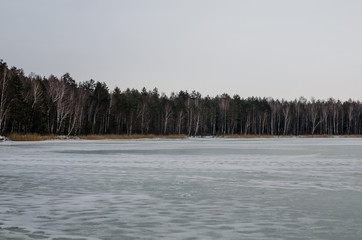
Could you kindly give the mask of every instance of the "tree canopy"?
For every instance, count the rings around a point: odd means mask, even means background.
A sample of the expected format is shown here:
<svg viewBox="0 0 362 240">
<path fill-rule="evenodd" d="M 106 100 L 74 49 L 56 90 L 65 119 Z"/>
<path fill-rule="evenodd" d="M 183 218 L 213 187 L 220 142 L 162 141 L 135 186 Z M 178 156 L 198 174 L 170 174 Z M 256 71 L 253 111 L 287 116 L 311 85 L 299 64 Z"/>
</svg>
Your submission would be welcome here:
<svg viewBox="0 0 362 240">
<path fill-rule="evenodd" d="M 198 92 L 194 91 L 190 93 L 182 90 L 169 96 L 159 93 L 158 89 L 148 90 L 144 87 L 141 91 L 126 88 L 122 90 L 117 87 L 113 90 L 109 90 L 106 83 L 92 80 L 78 83 L 67 73 L 59 78 L 52 75 L 47 78 L 32 74 L 25 76 L 23 71 L 14 67 L 10 68 L 1 59 L 0 64 L 0 133 L 5 134 L 14 132 L 27 133 L 78 135 L 83 134 L 154 134 L 158 135 L 177 134 L 185 134 L 191 136 L 195 136 L 235 134 L 280 135 L 328 134 L 332 135 L 351 134 L 362 134 L 362 104 L 358 101 L 349 100 L 344 102 L 331 98 L 327 100 L 306 99 L 302 97 L 292 101 L 255 97 L 242 98 L 238 94 L 232 97 L 225 93 L 214 97 L 208 96 L 204 97 Z"/>
</svg>

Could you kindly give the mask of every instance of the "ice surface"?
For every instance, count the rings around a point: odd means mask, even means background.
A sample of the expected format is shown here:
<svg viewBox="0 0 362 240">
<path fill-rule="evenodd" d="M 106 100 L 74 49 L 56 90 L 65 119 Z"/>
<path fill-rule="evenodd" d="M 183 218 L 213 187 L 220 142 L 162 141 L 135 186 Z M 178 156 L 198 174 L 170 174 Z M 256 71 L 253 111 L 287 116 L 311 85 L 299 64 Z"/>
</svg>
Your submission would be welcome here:
<svg viewBox="0 0 362 240">
<path fill-rule="evenodd" d="M 362 139 L 304 139 L 296 138 L 274 139 L 196 139 L 174 140 L 130 140 L 15 142 L 0 142 L 0 239 L 362 239 Z"/>
</svg>

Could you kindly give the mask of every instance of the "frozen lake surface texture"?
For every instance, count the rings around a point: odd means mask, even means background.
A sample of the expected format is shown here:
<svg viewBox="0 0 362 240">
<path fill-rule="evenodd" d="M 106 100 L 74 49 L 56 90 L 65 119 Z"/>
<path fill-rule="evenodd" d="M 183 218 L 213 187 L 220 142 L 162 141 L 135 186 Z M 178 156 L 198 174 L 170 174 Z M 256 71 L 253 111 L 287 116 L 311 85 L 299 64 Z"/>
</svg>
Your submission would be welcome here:
<svg viewBox="0 0 362 240">
<path fill-rule="evenodd" d="M 29 142 L 0 142 L 0 239 L 197 239 L 362 239 L 362 139 L 337 138 L 327 139 L 273 138 L 269 139 L 196 139 L 174 140 L 111 140 L 89 141 L 84 140 Z"/>
</svg>

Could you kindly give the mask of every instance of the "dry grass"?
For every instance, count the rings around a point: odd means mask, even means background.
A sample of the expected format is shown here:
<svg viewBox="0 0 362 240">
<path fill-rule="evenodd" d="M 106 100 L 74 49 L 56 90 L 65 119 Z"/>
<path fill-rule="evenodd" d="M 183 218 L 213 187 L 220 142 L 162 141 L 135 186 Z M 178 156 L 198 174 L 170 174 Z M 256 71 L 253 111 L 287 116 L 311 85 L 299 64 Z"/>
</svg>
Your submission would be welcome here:
<svg viewBox="0 0 362 240">
<path fill-rule="evenodd" d="M 362 135 L 356 134 L 354 135 L 335 135 L 334 137 L 351 138 L 362 138 Z"/>
<path fill-rule="evenodd" d="M 7 139 L 14 141 L 40 141 L 49 140 L 58 139 L 58 136 L 54 135 L 47 135 L 31 134 L 33 133 L 27 134 L 12 133 L 6 137 L 9 138 Z"/>
<path fill-rule="evenodd" d="M 121 135 L 111 134 L 107 134 L 99 135 L 95 134 L 89 135 L 71 136 L 57 135 L 50 135 L 30 134 L 26 134 L 12 133 L 7 136 L 8 139 L 12 141 L 37 141 L 52 140 L 56 139 L 60 140 L 69 139 L 75 139 L 94 140 L 117 139 L 151 139 L 155 138 L 170 139 L 182 139 L 187 138 L 187 135 L 165 135 L 143 134 Z"/>
<path fill-rule="evenodd" d="M 116 139 L 151 139 L 155 138 L 172 139 L 182 139 L 187 138 L 187 135 L 165 135 L 143 134 L 121 135 L 111 134 L 107 134 L 99 135 L 95 134 L 89 135 L 74 136 L 54 135 L 27 134 L 12 133 L 7 136 L 8 139 L 12 141 L 38 141 L 51 140 L 58 139 L 56 140 L 73 139 L 95 140 Z M 2 141 L 1 138 L 0 141 Z"/>
<path fill-rule="evenodd" d="M 187 135 L 178 134 L 174 134 L 172 135 L 165 135 L 159 136 L 160 138 L 171 139 L 184 139 L 188 137 Z"/>
<path fill-rule="evenodd" d="M 232 134 L 228 135 L 223 135 L 218 137 L 225 138 L 272 138 L 277 136 L 269 135 L 257 135 L 245 134 L 247 135 L 243 134 Z"/>
<path fill-rule="evenodd" d="M 301 135 L 297 137 L 304 138 L 330 138 L 337 137 L 337 135 L 321 134 L 323 135 L 314 135 L 309 134 L 305 135 Z"/>
<path fill-rule="evenodd" d="M 362 138 L 362 135 L 331 135 L 327 134 L 317 135 L 318 134 L 313 135 L 309 134 L 303 135 L 239 135 L 235 134 L 233 135 L 227 135 L 221 136 L 219 137 L 228 138 L 291 138 L 295 137 L 300 138 L 339 138 L 337 137 L 344 138 Z"/>
<path fill-rule="evenodd" d="M 361 138 L 362 136 L 362 135 L 330 135 L 332 134 L 313 135 L 308 134 L 306 135 L 300 135 L 295 137 L 306 138 Z"/>
<path fill-rule="evenodd" d="M 113 139 L 151 139 L 155 138 L 174 139 L 180 139 L 187 138 L 187 136 L 185 135 L 163 135 L 145 134 L 141 134 L 123 135 L 109 134 L 99 135 L 93 134 L 91 135 L 83 135 L 79 136 L 80 139 L 91 140 Z"/>
<path fill-rule="evenodd" d="M 59 139 L 61 140 L 66 139 L 75 139 L 94 140 L 117 139 L 152 139 L 156 138 L 167 139 L 184 139 L 188 137 L 187 135 L 165 135 L 143 134 L 121 135 L 112 134 L 108 134 L 98 135 L 97 134 L 76 136 L 52 135 L 28 134 L 13 133 L 8 135 L 7 134 L 7 138 L 12 141 L 39 141 Z M 234 134 L 230 135 L 217 136 L 217 137 L 224 138 L 289 138 L 293 137 L 304 138 L 362 138 L 362 135 L 300 135 L 296 136 L 292 135 L 284 135 L 280 136 L 270 135 L 245 135 Z M 0 143 L 2 140 L 0 137 Z"/>
</svg>

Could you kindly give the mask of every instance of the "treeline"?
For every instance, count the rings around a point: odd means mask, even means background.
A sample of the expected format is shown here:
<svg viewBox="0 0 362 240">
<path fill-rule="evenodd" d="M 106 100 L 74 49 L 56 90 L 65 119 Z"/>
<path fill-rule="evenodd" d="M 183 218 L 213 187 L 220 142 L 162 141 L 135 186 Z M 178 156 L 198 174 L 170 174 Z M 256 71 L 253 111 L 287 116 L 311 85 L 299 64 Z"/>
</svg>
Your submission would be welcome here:
<svg viewBox="0 0 362 240">
<path fill-rule="evenodd" d="M 68 135 L 95 134 L 154 134 L 158 135 L 179 134 L 194 136 L 235 134 L 282 135 L 328 134 L 332 135 L 351 134 L 362 134 L 362 104 L 358 101 L 351 100 L 343 102 L 331 98 L 326 101 L 312 99 L 308 101 L 304 98 L 292 101 L 278 100 L 254 97 L 242 98 L 237 95 L 231 97 L 227 93 L 214 97 L 202 97 L 200 93 L 183 91 L 167 96 L 159 93 L 157 89 L 149 91 L 144 88 L 140 91 L 133 89 L 120 90 L 118 87 L 110 91 L 105 83 L 92 80 L 78 83 L 67 73 L 60 78 L 52 75 L 47 78 L 32 74 L 25 76 L 23 70 L 14 67 L 10 68 L 1 59 L 0 64 L 0 134 L 16 133 L 25 133 L 55 134 Z"/>
</svg>

